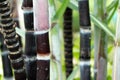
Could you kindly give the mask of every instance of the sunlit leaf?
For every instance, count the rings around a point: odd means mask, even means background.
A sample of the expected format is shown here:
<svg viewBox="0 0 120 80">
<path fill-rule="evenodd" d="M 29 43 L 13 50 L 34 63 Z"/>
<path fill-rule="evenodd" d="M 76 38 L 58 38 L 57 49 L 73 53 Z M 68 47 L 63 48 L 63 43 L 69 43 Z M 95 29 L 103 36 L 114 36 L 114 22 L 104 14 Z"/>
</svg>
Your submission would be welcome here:
<svg viewBox="0 0 120 80">
<path fill-rule="evenodd" d="M 114 0 L 108 5 L 107 10 L 108 14 L 113 8 L 115 8 L 116 5 L 118 5 L 118 0 Z"/>
<path fill-rule="evenodd" d="M 118 6 L 118 1 L 114 1 L 113 4 L 112 3 L 110 5 L 114 7 L 111 7 L 109 6 L 108 9 L 109 11 L 108 10 L 107 23 L 109 23 L 111 20 L 117 9 Z M 110 7 L 110 8 L 109 7 Z M 110 10 L 109 10 L 110 9 Z"/>
<path fill-rule="evenodd" d="M 99 25 L 97 26 L 106 32 L 106 33 L 114 39 L 115 39 L 115 35 L 116 34 L 112 33 L 112 31 L 110 31 L 106 24 L 105 24 L 95 17 L 96 16 L 90 15 L 91 17 L 92 22 L 97 25 Z"/>
<path fill-rule="evenodd" d="M 77 0 L 70 0 L 69 4 L 68 5 L 71 9 L 76 10 L 78 10 L 78 5 Z M 58 0 L 62 3 L 63 3 L 64 0 Z"/>
<path fill-rule="evenodd" d="M 69 1 L 70 0 L 64 0 L 62 4 L 58 10 L 57 11 L 54 17 L 53 16 L 53 21 L 58 19 L 63 16 L 65 10 L 68 5 Z"/>
<path fill-rule="evenodd" d="M 80 66 L 78 65 L 73 71 L 70 75 L 67 80 L 73 80 L 78 71 L 81 71 L 79 70 Z"/>
</svg>

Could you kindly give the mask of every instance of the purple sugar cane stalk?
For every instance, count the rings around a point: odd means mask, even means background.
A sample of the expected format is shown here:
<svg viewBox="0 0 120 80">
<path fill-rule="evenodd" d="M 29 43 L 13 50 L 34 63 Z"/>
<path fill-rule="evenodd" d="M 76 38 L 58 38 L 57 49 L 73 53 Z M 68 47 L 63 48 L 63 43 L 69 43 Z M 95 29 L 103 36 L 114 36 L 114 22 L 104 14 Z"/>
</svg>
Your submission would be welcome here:
<svg viewBox="0 0 120 80">
<path fill-rule="evenodd" d="M 37 80 L 49 80 L 50 78 L 49 72 L 51 71 L 49 71 L 50 67 L 49 69 L 50 65 L 50 54 L 49 39 L 49 31 L 48 33 L 49 29 L 49 15 L 48 4 L 48 0 L 33 0 L 33 4 L 34 16 L 34 28 L 36 36 L 37 50 Z"/>
</svg>

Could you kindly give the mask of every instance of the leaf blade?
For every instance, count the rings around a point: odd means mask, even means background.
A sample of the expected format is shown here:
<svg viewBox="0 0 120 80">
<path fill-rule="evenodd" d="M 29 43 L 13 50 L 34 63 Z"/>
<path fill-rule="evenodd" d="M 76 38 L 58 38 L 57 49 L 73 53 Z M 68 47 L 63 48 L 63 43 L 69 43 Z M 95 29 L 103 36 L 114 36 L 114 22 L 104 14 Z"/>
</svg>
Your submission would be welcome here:
<svg viewBox="0 0 120 80">
<path fill-rule="evenodd" d="M 113 33 L 108 29 L 107 25 L 106 25 L 103 23 L 98 19 L 94 16 L 92 15 L 90 15 L 91 19 L 94 24 L 99 25 L 97 26 L 106 32 L 106 33 L 114 39 L 115 39 L 115 37 L 114 33 Z"/>
<path fill-rule="evenodd" d="M 64 0 L 62 4 L 58 10 L 57 11 L 53 18 L 53 21 L 55 21 L 61 17 L 63 16 L 61 15 L 63 15 L 66 8 L 68 6 L 69 0 Z"/>
</svg>

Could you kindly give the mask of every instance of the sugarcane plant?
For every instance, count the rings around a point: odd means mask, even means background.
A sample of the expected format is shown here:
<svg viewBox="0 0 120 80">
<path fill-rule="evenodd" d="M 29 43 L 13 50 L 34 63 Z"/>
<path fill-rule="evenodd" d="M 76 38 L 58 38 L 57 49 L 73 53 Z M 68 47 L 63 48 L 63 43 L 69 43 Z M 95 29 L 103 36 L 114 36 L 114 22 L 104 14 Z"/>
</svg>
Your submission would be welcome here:
<svg viewBox="0 0 120 80">
<path fill-rule="evenodd" d="M 0 0 L 0 25 L 2 28 L 2 33 L 4 37 L 4 41 L 10 53 L 9 52 L 9 56 L 12 66 L 12 67 L 14 70 L 15 80 L 26 80 L 26 75 L 25 71 L 24 62 L 22 55 L 22 49 L 20 47 L 18 37 L 16 33 L 15 28 L 16 27 L 15 23 L 12 18 L 10 4 L 8 0 Z"/>
<path fill-rule="evenodd" d="M 36 69 L 37 71 L 36 67 L 37 69 L 36 65 L 37 67 L 36 60 L 36 50 L 35 37 L 34 33 L 33 18 L 33 1 L 31 0 L 23 0 L 22 5 L 22 7 L 21 7 L 23 11 L 24 22 L 25 32 L 26 32 L 25 35 L 25 52 L 24 56 L 25 56 L 26 69 L 28 80 L 36 80 Z"/>
<path fill-rule="evenodd" d="M 73 53 L 71 52 L 73 52 L 72 48 L 73 50 L 73 46 L 72 41 L 73 43 L 72 38 L 73 38 L 72 33 L 72 9 L 71 9 L 68 7 L 67 7 L 65 12 L 64 15 L 64 30 L 63 28 L 64 32 L 64 47 L 65 59 L 66 73 L 66 77 L 68 77 L 71 73 L 73 70 L 73 61 L 72 63 L 73 59 Z"/>
<path fill-rule="evenodd" d="M 50 66 L 50 53 L 49 38 L 49 13 L 48 0 L 33 0 L 33 4 L 34 18 L 34 28 L 36 37 L 37 49 L 37 75 L 36 79 L 39 80 L 49 80 L 50 78 L 50 72 L 49 74 Z"/>
<path fill-rule="evenodd" d="M 81 75 L 80 76 L 81 80 L 91 80 L 91 76 L 90 65 L 90 60 L 91 46 L 90 47 L 91 41 L 91 25 L 90 21 L 89 6 L 89 0 L 80 0 L 78 1 L 79 9 L 79 13 L 80 17 L 79 15 L 80 19 L 80 73 Z"/>
</svg>

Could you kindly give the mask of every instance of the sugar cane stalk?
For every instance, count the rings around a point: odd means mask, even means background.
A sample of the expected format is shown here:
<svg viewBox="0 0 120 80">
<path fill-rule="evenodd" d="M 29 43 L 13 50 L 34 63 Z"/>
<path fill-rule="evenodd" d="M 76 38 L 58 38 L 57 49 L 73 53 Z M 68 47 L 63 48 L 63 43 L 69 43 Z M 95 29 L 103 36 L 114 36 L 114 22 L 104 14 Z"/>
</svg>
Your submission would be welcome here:
<svg viewBox="0 0 120 80">
<path fill-rule="evenodd" d="M 90 50 L 91 46 L 90 48 L 91 36 L 91 26 L 90 28 L 91 24 L 90 22 L 89 7 L 89 0 L 81 0 L 77 3 L 79 3 L 79 7 L 80 21 L 80 54 L 81 52 L 80 57 L 80 61 L 81 59 L 80 64 L 80 71 L 81 77 L 80 75 L 81 80 L 91 80 L 90 64 Z"/>
<path fill-rule="evenodd" d="M 11 14 L 11 10 L 9 5 L 10 5 L 8 1 L 9 0 L 0 0 L 0 17 L 1 19 L 0 26 L 2 26 L 2 31 L 4 38 L 4 40 L 8 49 L 10 52 L 9 57 L 11 61 L 12 66 L 14 70 L 15 78 L 15 80 L 26 80 L 26 75 L 24 65 L 24 61 L 22 55 L 22 49 L 20 48 L 19 41 L 17 37 L 17 35 L 15 29 L 16 26 L 12 18 Z"/>
<path fill-rule="evenodd" d="M 49 74 L 50 58 L 50 54 L 49 39 L 49 31 L 48 33 L 49 27 L 49 16 L 48 12 L 49 14 L 48 10 L 49 12 L 48 7 L 48 0 L 33 0 L 33 4 L 34 16 L 34 28 L 36 32 L 35 31 L 36 36 L 37 50 L 37 80 L 49 80 L 50 78 Z"/>
<path fill-rule="evenodd" d="M 37 69 L 36 58 L 36 50 L 35 37 L 34 33 L 33 18 L 33 1 L 31 0 L 23 0 L 22 7 L 24 18 L 24 22 L 26 31 L 25 38 L 25 55 L 26 69 L 28 80 L 36 80 L 36 69 L 37 71 L 36 67 Z"/>
<path fill-rule="evenodd" d="M 72 50 L 73 46 L 72 41 L 72 9 L 68 8 L 67 8 L 64 14 L 64 45 L 65 57 L 66 71 L 66 77 L 68 77 L 71 73 L 73 69 L 73 62 L 72 61 L 73 57 Z"/>
</svg>

